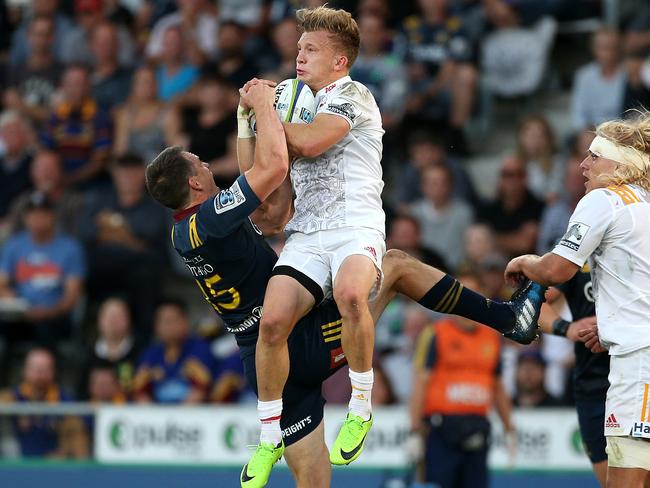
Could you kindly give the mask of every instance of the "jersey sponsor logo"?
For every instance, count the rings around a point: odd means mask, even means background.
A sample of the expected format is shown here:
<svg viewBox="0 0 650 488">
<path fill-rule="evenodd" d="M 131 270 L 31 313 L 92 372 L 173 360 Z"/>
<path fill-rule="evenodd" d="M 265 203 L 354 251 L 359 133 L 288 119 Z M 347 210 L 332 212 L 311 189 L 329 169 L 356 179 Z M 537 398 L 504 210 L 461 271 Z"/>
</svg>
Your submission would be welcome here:
<svg viewBox="0 0 650 488">
<path fill-rule="evenodd" d="M 345 355 L 343 351 L 342 347 L 338 347 L 330 351 L 330 369 L 334 369 L 338 367 L 338 366 L 347 362 Z"/>
<path fill-rule="evenodd" d="M 331 103 L 327 105 L 327 111 L 341 115 L 347 118 L 351 121 L 354 121 L 357 116 L 354 106 L 351 103 L 346 102 L 339 104 L 333 104 Z"/>
<path fill-rule="evenodd" d="M 236 326 L 226 326 L 227 330 L 232 333 L 239 333 L 244 331 L 252 327 L 258 323 L 262 315 L 262 306 L 258 306 L 253 309 L 250 315 Z"/>
<path fill-rule="evenodd" d="M 567 231 L 561 240 L 559 244 L 563 246 L 567 247 L 575 251 L 578 250 L 586 235 L 590 228 L 591 227 L 587 225 L 579 222 L 572 223 Z"/>
<path fill-rule="evenodd" d="M 235 182 L 229 189 L 223 190 L 216 195 L 214 199 L 214 203 L 215 213 L 220 214 L 232 210 L 246 201 L 246 199 L 240 187 L 238 182 Z"/>
<path fill-rule="evenodd" d="M 334 83 L 325 88 L 325 93 L 328 93 L 334 89 L 337 85 L 338 84 Z"/>
<path fill-rule="evenodd" d="M 304 107 L 302 107 L 300 111 L 299 118 L 301 120 L 305 122 L 306 123 L 310 123 L 313 121 L 314 115 L 312 112 Z"/>
<path fill-rule="evenodd" d="M 632 427 L 631 432 L 632 437 L 650 438 L 650 423 L 646 422 L 635 422 Z"/>
<path fill-rule="evenodd" d="M 307 416 L 299 421 L 284 429 L 283 429 L 282 433 L 283 439 L 303 429 L 308 425 L 312 424 L 311 416 Z"/>
<path fill-rule="evenodd" d="M 448 401 L 452 403 L 467 405 L 477 406 L 488 405 L 491 401 L 491 394 L 484 386 L 484 385 L 472 383 L 454 383 L 447 386 L 445 393 Z"/>
<path fill-rule="evenodd" d="M 612 414 L 610 414 L 606 421 L 605 426 L 607 428 L 620 428 L 620 425 L 617 420 L 613 412 Z"/>
</svg>

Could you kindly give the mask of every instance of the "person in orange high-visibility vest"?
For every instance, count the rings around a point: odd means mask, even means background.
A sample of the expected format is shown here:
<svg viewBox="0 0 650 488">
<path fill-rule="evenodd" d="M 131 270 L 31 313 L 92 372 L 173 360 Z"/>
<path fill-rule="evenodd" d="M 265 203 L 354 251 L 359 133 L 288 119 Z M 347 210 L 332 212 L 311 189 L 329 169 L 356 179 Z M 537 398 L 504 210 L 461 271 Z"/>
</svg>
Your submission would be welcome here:
<svg viewBox="0 0 650 488">
<path fill-rule="evenodd" d="M 420 457 L 424 462 L 424 481 L 445 488 L 479 488 L 488 486 L 487 454 L 489 445 L 490 424 L 487 415 L 491 408 L 495 406 L 509 438 L 514 431 L 511 420 L 511 403 L 500 382 L 500 362 L 501 338 L 498 333 L 469 320 L 455 316 L 448 316 L 424 329 L 420 337 L 414 359 L 415 377 L 410 411 L 412 434 L 410 445 L 417 446 L 421 436 L 425 434 L 424 452 L 416 448 L 411 450 L 412 457 Z M 458 280 L 466 286 L 480 290 L 478 277 L 468 274 Z"/>
</svg>

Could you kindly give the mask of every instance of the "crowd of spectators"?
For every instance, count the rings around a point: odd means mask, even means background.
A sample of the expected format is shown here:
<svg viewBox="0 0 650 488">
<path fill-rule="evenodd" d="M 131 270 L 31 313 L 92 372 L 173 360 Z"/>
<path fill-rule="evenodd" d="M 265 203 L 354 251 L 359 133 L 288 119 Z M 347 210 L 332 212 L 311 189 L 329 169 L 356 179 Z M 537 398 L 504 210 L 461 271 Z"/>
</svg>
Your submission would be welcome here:
<svg viewBox="0 0 650 488">
<path fill-rule="evenodd" d="M 188 308 L 197 293 L 168 243 L 171 216 L 148 196 L 144 182 L 144 165 L 166 146 L 179 143 L 208 162 L 220 187 L 228 186 L 237 177 L 236 142 L 237 88 L 256 75 L 277 81 L 294 76 L 297 37 L 294 9 L 323 3 L 317 0 L 31 0 L 0 3 L 0 250 L 0 385 L 5 400 L 57 402 L 78 399 L 94 402 L 190 403 L 250 401 L 233 338 L 225 335 L 210 310 Z M 474 271 L 484 292 L 496 300 L 510 296 L 501 276 L 508 259 L 517 254 L 548 251 L 565 231 L 567 220 L 584 189 L 578 163 L 584 156 L 596 124 L 650 104 L 650 7 L 620 0 L 620 18 L 584 31 L 573 31 L 570 40 L 579 61 L 558 81 L 553 45 L 564 35 L 562 27 L 584 19 L 604 19 L 604 0 L 360 0 L 328 2 L 353 12 L 361 30 L 361 51 L 350 75 L 370 88 L 380 107 L 385 128 L 384 159 L 388 248 L 400 248 L 448 272 Z M 421 331 L 442 318 L 404 300 L 395 299 L 377 325 L 376 403 L 408 403 L 412 357 Z M 559 131 L 543 114 L 531 111 L 509 125 L 509 154 L 501 161 L 495 188 L 470 176 L 467 164 L 485 148 L 480 138 L 468 138 L 471 124 L 485 115 L 485 100 L 524 99 L 555 92 L 571 94 L 564 115 L 572 129 Z M 547 354 L 548 348 L 525 349 L 504 342 L 501 373 L 506 390 L 520 407 L 563 404 L 572 354 Z M 17 418 L 14 425 L 22 455 L 82 456 L 88 453 L 87 422 Z M 330 402 L 348 397 L 334 377 L 325 387 Z M 51 436 L 66 431 L 66 443 Z"/>
</svg>

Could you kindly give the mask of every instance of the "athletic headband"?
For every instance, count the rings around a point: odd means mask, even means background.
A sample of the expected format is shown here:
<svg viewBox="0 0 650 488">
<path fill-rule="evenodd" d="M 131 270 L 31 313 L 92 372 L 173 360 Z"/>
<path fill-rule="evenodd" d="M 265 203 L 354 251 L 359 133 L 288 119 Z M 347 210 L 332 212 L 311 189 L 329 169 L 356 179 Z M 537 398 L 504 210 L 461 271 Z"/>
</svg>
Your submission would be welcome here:
<svg viewBox="0 0 650 488">
<path fill-rule="evenodd" d="M 636 167 L 639 171 L 644 172 L 650 170 L 650 155 L 637 150 L 631 147 L 618 144 L 606 138 L 600 136 L 596 136 L 589 147 L 589 151 L 598 156 L 615 161 L 619 163 Z"/>
</svg>

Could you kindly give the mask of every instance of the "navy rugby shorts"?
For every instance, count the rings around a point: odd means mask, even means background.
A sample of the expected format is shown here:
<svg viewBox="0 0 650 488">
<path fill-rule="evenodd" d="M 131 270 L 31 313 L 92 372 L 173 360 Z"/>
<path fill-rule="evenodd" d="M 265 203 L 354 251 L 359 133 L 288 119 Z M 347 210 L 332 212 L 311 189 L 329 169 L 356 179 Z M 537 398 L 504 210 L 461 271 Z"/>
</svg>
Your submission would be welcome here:
<svg viewBox="0 0 650 488">
<path fill-rule="evenodd" d="M 586 453 L 592 463 L 596 463 L 607 460 L 607 455 L 605 451 L 606 445 L 606 440 L 604 434 L 605 410 L 605 398 L 596 398 L 594 399 L 576 399 L 575 403 L 578 416 L 579 425 L 583 446 Z"/>
<path fill-rule="evenodd" d="M 287 447 L 296 442 L 315 430 L 322 421 L 325 401 L 322 395 L 321 388 L 324 381 L 346 364 L 341 345 L 341 317 L 333 300 L 326 300 L 315 308 L 298 322 L 289 337 L 288 342 L 290 361 L 290 370 L 288 379 L 283 392 L 283 409 L 281 421 L 284 442 Z M 255 361 L 255 344 L 240 347 L 240 354 L 247 380 L 257 394 L 257 387 Z"/>
</svg>

